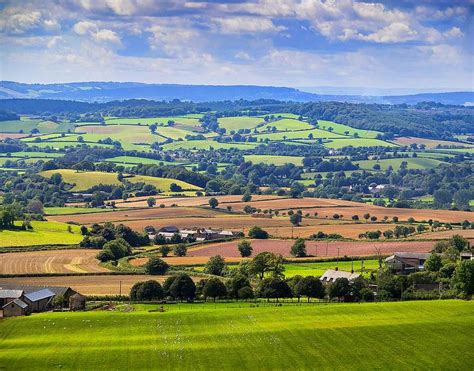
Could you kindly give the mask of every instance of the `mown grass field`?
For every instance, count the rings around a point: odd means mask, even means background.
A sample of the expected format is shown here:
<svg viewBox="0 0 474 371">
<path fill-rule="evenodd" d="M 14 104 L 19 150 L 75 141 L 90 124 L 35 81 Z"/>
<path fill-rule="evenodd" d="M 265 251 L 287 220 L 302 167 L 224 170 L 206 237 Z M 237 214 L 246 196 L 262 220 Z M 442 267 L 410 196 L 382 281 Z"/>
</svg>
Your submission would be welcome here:
<svg viewBox="0 0 474 371">
<path fill-rule="evenodd" d="M 63 181 L 76 185 L 71 189 L 74 191 L 81 191 L 86 190 L 95 185 L 103 184 L 112 185 L 120 185 L 121 183 L 118 178 L 116 173 L 96 172 L 97 171 L 89 172 L 77 172 L 71 169 L 59 169 L 55 170 L 50 170 L 39 173 L 44 177 L 50 178 L 53 174 L 58 173 L 62 175 Z M 131 183 L 143 182 L 154 185 L 158 189 L 164 191 L 169 191 L 171 183 L 175 183 L 186 190 L 196 190 L 201 188 L 188 183 L 174 179 L 138 175 L 133 177 L 126 177 L 125 179 Z"/>
<path fill-rule="evenodd" d="M 344 135 L 352 136 L 357 133 L 360 138 L 376 138 L 377 134 L 381 134 L 380 132 L 376 131 L 367 130 L 354 128 L 346 125 L 336 123 L 332 121 L 318 120 L 318 124 L 321 129 L 326 130 L 330 130 L 332 127 L 332 132 Z"/>
<path fill-rule="evenodd" d="M 187 149 L 190 150 L 210 150 L 211 148 L 216 149 L 224 149 L 235 148 L 243 150 L 246 149 L 251 149 L 256 147 L 259 143 L 220 143 L 216 141 L 206 140 L 194 140 L 190 141 L 178 141 L 166 144 L 161 147 L 165 150 Z"/>
<path fill-rule="evenodd" d="M 474 363 L 472 334 L 474 330 L 474 303 L 461 301 L 410 302 L 351 304 L 311 304 L 274 306 L 263 304 L 256 308 L 247 303 L 167 305 L 164 313 L 147 311 L 158 305 L 137 305 L 135 311 L 127 312 L 123 310 L 67 313 L 44 313 L 0 321 L 0 368 L 19 370 L 28 369 L 87 369 L 91 370 L 128 369 L 185 369 L 189 370 L 256 369 L 418 369 L 471 370 Z"/>
<path fill-rule="evenodd" d="M 263 118 L 261 117 L 237 116 L 239 117 L 227 117 L 219 118 L 218 121 L 220 127 L 226 129 L 228 133 L 232 130 L 237 131 L 240 129 L 253 129 L 259 124 L 264 122 Z"/>
<path fill-rule="evenodd" d="M 31 221 L 32 228 L 34 229 L 25 231 L 19 230 L 0 230 L 0 247 L 34 246 L 40 245 L 57 244 L 71 245 L 79 243 L 83 237 L 80 233 L 80 227 L 71 224 L 72 233 L 68 231 L 68 224 L 51 221 Z M 16 225 L 21 225 L 21 223 L 17 221 Z"/>
<path fill-rule="evenodd" d="M 302 166 L 303 157 L 297 156 L 282 156 L 260 155 L 244 155 L 245 161 L 250 161 L 255 164 L 260 163 L 268 164 L 268 165 L 272 164 L 278 166 L 284 165 L 288 163 L 293 164 L 297 166 Z"/>
<path fill-rule="evenodd" d="M 91 208 L 79 207 L 45 207 L 44 209 L 45 215 L 49 216 L 56 215 L 65 215 L 84 214 L 99 213 L 113 211 L 112 209 Z"/>
<path fill-rule="evenodd" d="M 360 167 L 362 169 L 372 170 L 374 165 L 378 164 L 382 170 L 386 170 L 390 165 L 395 170 L 399 169 L 402 162 L 407 162 L 408 169 L 427 169 L 436 167 L 444 162 L 430 158 L 420 158 L 422 157 L 415 158 L 409 157 L 411 158 L 397 158 L 391 159 L 373 160 L 369 160 L 355 161 Z"/>
<path fill-rule="evenodd" d="M 356 260 L 352 263 L 351 261 L 329 262 L 300 263 L 294 264 L 285 264 L 285 277 L 292 277 L 297 275 L 304 276 L 322 276 L 327 269 L 334 269 L 337 267 L 342 271 L 348 271 L 350 272 L 353 267 L 356 272 L 361 272 L 361 260 Z M 377 260 L 370 259 L 372 260 L 363 260 L 364 270 L 370 270 L 377 269 L 379 265 Z"/>
<path fill-rule="evenodd" d="M 394 147 L 397 145 L 382 140 L 367 138 L 345 138 L 343 139 L 332 139 L 329 141 L 324 143 L 324 146 L 330 148 L 335 149 L 339 149 L 347 146 L 358 147 L 368 147 L 377 146 L 390 147 Z"/>
<path fill-rule="evenodd" d="M 275 127 L 277 131 L 285 131 L 304 130 L 308 130 L 314 128 L 310 124 L 304 121 L 300 121 L 295 119 L 284 118 L 279 120 L 271 122 L 266 123 L 262 126 L 256 129 L 258 130 L 256 131 L 263 132 L 267 131 L 267 127 Z"/>
</svg>

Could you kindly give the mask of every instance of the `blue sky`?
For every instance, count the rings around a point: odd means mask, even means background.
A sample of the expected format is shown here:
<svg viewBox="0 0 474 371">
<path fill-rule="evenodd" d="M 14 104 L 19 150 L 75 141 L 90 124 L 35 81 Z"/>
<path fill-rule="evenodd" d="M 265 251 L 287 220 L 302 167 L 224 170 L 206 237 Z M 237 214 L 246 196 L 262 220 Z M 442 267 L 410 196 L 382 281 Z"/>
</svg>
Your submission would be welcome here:
<svg viewBox="0 0 474 371">
<path fill-rule="evenodd" d="M 283 86 L 358 86 L 380 88 L 434 89 L 438 88 L 473 89 L 473 3 L 468 1 L 384 1 L 376 2 L 301 0 L 256 0 L 250 1 L 228 0 L 80 0 L 0 1 L 0 79 L 28 82 L 115 81 L 136 81 L 154 83 L 218 84 L 249 84 Z"/>
</svg>

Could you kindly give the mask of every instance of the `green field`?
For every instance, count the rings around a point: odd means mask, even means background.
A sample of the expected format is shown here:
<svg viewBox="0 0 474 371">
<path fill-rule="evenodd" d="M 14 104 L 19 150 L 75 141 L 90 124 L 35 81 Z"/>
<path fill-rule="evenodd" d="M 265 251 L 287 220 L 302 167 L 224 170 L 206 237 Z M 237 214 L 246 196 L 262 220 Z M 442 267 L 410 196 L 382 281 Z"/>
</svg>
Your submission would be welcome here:
<svg viewBox="0 0 474 371">
<path fill-rule="evenodd" d="M 140 124 L 146 126 L 156 123 L 158 125 L 163 125 L 167 126 L 169 121 L 173 121 L 176 123 L 186 125 L 195 126 L 199 125 L 199 117 L 191 115 L 182 116 L 165 117 L 143 118 L 106 118 L 106 125 L 136 125 Z"/>
<path fill-rule="evenodd" d="M 255 117 L 243 116 L 236 117 L 224 117 L 218 119 L 219 127 L 227 129 L 227 133 L 233 130 L 237 132 L 240 129 L 253 129 L 259 124 L 264 122 L 263 118 L 254 116 Z"/>
<path fill-rule="evenodd" d="M 320 129 L 327 130 L 331 130 L 328 128 L 332 128 L 332 132 L 344 135 L 353 136 L 356 132 L 360 138 L 376 138 L 378 134 L 382 134 L 381 132 L 368 130 L 358 129 L 345 125 L 336 123 L 331 121 L 318 120 L 318 124 Z"/>
<path fill-rule="evenodd" d="M 77 244 L 81 241 L 83 236 L 80 233 L 79 226 L 71 225 L 73 233 L 67 232 L 68 224 L 50 221 L 30 221 L 33 228 L 32 230 L 23 231 L 11 230 L 0 230 L 0 247 L 32 246 L 54 244 Z M 17 221 L 16 225 L 21 225 L 21 223 Z"/>
<path fill-rule="evenodd" d="M 178 141 L 171 143 L 166 144 L 161 147 L 165 150 L 187 149 L 190 150 L 210 150 L 211 148 L 216 149 L 224 149 L 235 148 L 243 150 L 246 149 L 251 149 L 256 147 L 259 143 L 221 143 L 216 141 L 204 140 L 195 140 L 191 141 Z"/>
<path fill-rule="evenodd" d="M 77 172 L 71 169 L 58 169 L 56 170 L 50 170 L 39 173 L 41 175 L 48 178 L 57 173 L 61 174 L 63 178 L 63 181 L 75 185 L 72 189 L 72 191 L 83 191 L 100 184 L 115 185 L 123 184 L 118 179 L 118 173 L 95 172 Z M 170 183 L 175 183 L 180 186 L 185 190 L 198 190 L 201 188 L 188 183 L 174 179 L 138 175 L 131 177 L 125 177 L 126 181 L 134 183 L 141 182 L 154 185 L 158 189 L 164 191 L 169 191 Z"/>
<path fill-rule="evenodd" d="M 474 304 L 470 302 L 452 301 L 429 301 L 355 304 L 311 304 L 274 306 L 262 304 L 256 308 L 247 303 L 165 305 L 165 313 L 147 312 L 158 305 L 137 305 L 135 311 L 104 311 L 36 314 L 26 317 L 11 318 L 0 321 L 0 368 L 16 370 L 37 369 L 45 370 L 58 369 L 106 370 L 115 369 L 175 369 L 198 370 L 247 369 L 276 370 L 322 369 L 327 370 L 408 369 L 471 370 L 474 363 L 473 347 L 474 317 Z"/>
<path fill-rule="evenodd" d="M 268 164 L 268 165 L 272 164 L 278 166 L 284 165 L 288 163 L 294 164 L 297 166 L 302 166 L 302 161 L 304 157 L 296 156 L 282 156 L 260 155 L 246 155 L 244 157 L 245 161 L 250 161 L 255 164 L 260 163 Z"/>
<path fill-rule="evenodd" d="M 283 119 L 267 123 L 264 125 L 257 128 L 257 132 L 268 132 L 267 128 L 270 127 L 270 128 L 275 127 L 277 131 L 285 131 L 304 130 L 308 130 L 314 128 L 308 122 L 285 118 Z"/>
<path fill-rule="evenodd" d="M 93 213 L 113 211 L 113 209 L 92 208 L 78 207 L 45 207 L 44 210 L 45 215 L 49 216 L 56 215 L 63 215 L 84 214 L 88 214 Z"/>
<path fill-rule="evenodd" d="M 357 272 L 361 272 L 361 261 L 356 259 L 353 263 L 350 261 L 330 262 L 318 262 L 289 264 L 285 264 L 285 277 L 292 277 L 297 275 L 306 276 L 322 276 L 327 269 L 334 269 L 337 267 L 342 271 L 351 271 L 352 267 Z M 364 270 L 372 270 L 378 268 L 378 260 L 364 260 Z"/>
<path fill-rule="evenodd" d="M 390 165 L 395 170 L 399 169 L 402 162 L 407 162 L 408 169 L 424 169 L 433 168 L 438 166 L 444 162 L 434 159 L 417 157 L 419 158 L 396 158 L 392 159 L 372 160 L 365 160 L 354 162 L 359 165 L 361 169 L 372 170 L 374 165 L 377 164 L 381 166 L 381 170 L 386 170 Z"/>
<path fill-rule="evenodd" d="M 396 145 L 385 141 L 376 139 L 356 138 L 348 138 L 346 139 L 333 139 L 330 141 L 324 143 L 324 146 L 330 148 L 335 149 L 339 149 L 347 146 L 358 147 L 384 146 L 385 147 L 396 147 Z"/>
<path fill-rule="evenodd" d="M 179 165 L 183 163 L 177 162 L 168 162 L 168 161 L 152 159 L 143 157 L 123 156 L 116 156 L 118 157 L 109 158 L 104 161 L 107 162 L 112 162 L 118 164 L 128 164 L 132 165 L 141 164 L 153 164 L 162 166 L 163 165 Z"/>
<path fill-rule="evenodd" d="M 316 139 L 331 139 L 344 138 L 344 136 L 336 133 L 333 133 L 319 129 L 309 129 L 311 130 L 306 130 L 282 132 L 254 135 L 258 140 L 263 140 L 268 139 L 273 141 L 277 141 L 289 139 L 301 139 L 310 143 L 317 143 Z M 313 140 L 309 139 L 310 133 L 313 137 Z"/>
</svg>

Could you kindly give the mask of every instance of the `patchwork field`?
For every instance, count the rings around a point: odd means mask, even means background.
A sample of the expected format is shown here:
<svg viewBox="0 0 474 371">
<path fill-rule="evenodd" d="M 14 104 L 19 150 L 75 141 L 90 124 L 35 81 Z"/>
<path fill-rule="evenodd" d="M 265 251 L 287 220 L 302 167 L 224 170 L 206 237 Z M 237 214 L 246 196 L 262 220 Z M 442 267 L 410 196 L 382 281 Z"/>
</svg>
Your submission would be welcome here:
<svg viewBox="0 0 474 371">
<path fill-rule="evenodd" d="M 245 161 L 250 161 L 255 164 L 258 163 L 263 163 L 269 165 L 273 164 L 277 166 L 284 165 L 288 163 L 293 164 L 297 166 L 302 166 L 303 157 L 297 156 L 282 156 L 260 155 L 244 155 Z"/>
<path fill-rule="evenodd" d="M 345 241 L 306 241 L 306 247 L 308 255 L 315 257 L 334 257 L 347 255 L 348 256 L 371 256 L 376 255 L 378 250 L 383 255 L 389 255 L 399 251 L 410 252 L 428 252 L 432 250 L 435 242 L 429 241 L 398 241 L 386 242 L 364 241 L 359 242 Z M 203 245 L 188 249 L 188 257 L 198 257 L 220 255 L 224 257 L 235 258 L 241 257 L 237 248 L 238 241 L 229 241 Z M 252 240 L 253 255 L 266 251 L 277 253 L 287 257 L 291 257 L 290 249 L 294 242 L 293 240 L 270 240 Z"/>
<path fill-rule="evenodd" d="M 103 184 L 114 185 L 120 185 L 121 183 L 118 179 L 116 173 L 96 172 L 80 172 L 70 169 L 59 169 L 55 170 L 50 170 L 41 172 L 40 175 L 50 178 L 53 174 L 58 173 L 62 175 L 63 181 L 76 185 L 71 189 L 74 191 L 81 191 L 86 190 L 95 185 Z M 149 176 L 138 175 L 131 177 L 125 177 L 126 180 L 133 183 L 142 182 L 153 185 L 160 190 L 169 191 L 170 185 L 174 183 L 180 186 L 185 190 L 198 190 L 201 188 L 182 181 L 173 179 L 153 177 Z"/>
<path fill-rule="evenodd" d="M 329 141 L 324 143 L 324 146 L 330 148 L 334 149 L 338 149 L 349 146 L 356 147 L 354 148 L 361 147 L 374 147 L 372 146 L 393 147 L 397 145 L 381 140 L 377 139 L 355 138 L 346 139 L 332 139 Z"/>
<path fill-rule="evenodd" d="M 353 136 L 356 134 L 361 138 L 376 138 L 378 134 L 382 132 L 354 128 L 346 125 L 336 123 L 332 121 L 318 120 L 318 124 L 319 128 L 339 134 L 349 136 Z"/>
<path fill-rule="evenodd" d="M 107 272 L 109 270 L 99 265 L 99 261 L 95 257 L 98 251 L 93 249 L 69 249 L 65 250 L 36 251 L 17 253 L 5 253 L 0 255 L 0 274 L 21 274 L 52 273 L 84 273 Z"/>
<path fill-rule="evenodd" d="M 428 169 L 436 167 L 445 162 L 430 158 L 424 158 L 420 157 L 418 158 L 396 158 L 392 159 L 370 160 L 358 161 L 354 163 L 359 165 L 361 169 L 372 170 L 375 165 L 379 165 L 381 170 L 386 170 L 390 166 L 395 170 L 399 169 L 402 162 L 407 162 L 407 169 Z"/>
<path fill-rule="evenodd" d="M 418 145 L 422 144 L 426 146 L 426 148 L 435 148 L 439 146 L 447 146 L 470 147 L 474 147 L 468 144 L 450 141 L 436 140 L 424 138 L 410 137 L 399 137 L 394 140 L 394 142 L 399 145 L 408 146 L 412 144 L 416 144 Z"/>
<path fill-rule="evenodd" d="M 219 118 L 218 121 L 220 127 L 225 128 L 229 132 L 233 130 L 237 131 L 240 129 L 253 129 L 259 124 L 264 122 L 263 118 L 259 117 L 238 116 L 240 117 L 227 117 Z"/>
<path fill-rule="evenodd" d="M 82 239 L 80 232 L 79 227 L 74 225 L 70 226 L 62 223 L 51 221 L 45 222 L 35 221 L 31 221 L 32 228 L 34 229 L 25 231 L 15 230 L 0 230 L 0 247 L 8 247 L 33 246 L 50 244 L 69 245 L 78 244 Z M 72 233 L 68 231 L 68 227 L 72 228 Z"/>
<path fill-rule="evenodd" d="M 165 305 L 165 313 L 148 312 L 157 305 L 137 305 L 134 310 L 100 311 L 68 313 L 46 313 L 0 321 L 0 368 L 22 369 L 25 364 L 34 364 L 37 369 L 72 368 L 101 370 L 116 369 L 145 369 L 159 364 L 160 369 L 254 369 L 257 363 L 261 369 L 315 369 L 334 369 L 334 364 L 339 369 L 414 369 L 418 368 L 464 370 L 471 369 L 474 359 L 471 349 L 474 326 L 474 303 L 462 301 L 422 301 L 415 302 L 315 305 L 284 305 L 280 307 L 262 304 L 257 308 L 249 303 Z M 436 356 L 427 353 L 425 349 L 436 349 Z M 114 351 L 104 353 L 103 344 Z M 61 341 L 50 341 L 60 335 Z M 397 355 L 392 355 L 396 347 Z"/>
</svg>

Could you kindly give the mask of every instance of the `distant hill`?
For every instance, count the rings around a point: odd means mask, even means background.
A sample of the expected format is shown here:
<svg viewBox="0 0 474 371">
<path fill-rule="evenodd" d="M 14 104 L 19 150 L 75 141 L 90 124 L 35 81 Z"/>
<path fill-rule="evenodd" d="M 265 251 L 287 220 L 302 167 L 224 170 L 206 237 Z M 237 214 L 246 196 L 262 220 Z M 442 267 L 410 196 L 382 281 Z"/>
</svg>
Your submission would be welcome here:
<svg viewBox="0 0 474 371">
<path fill-rule="evenodd" d="M 386 96 L 345 95 L 323 94 L 317 94 L 287 87 L 244 85 L 225 86 L 209 85 L 150 84 L 129 82 L 86 82 L 51 84 L 27 84 L 9 81 L 0 81 L 0 99 L 17 98 L 27 98 L 73 100 L 88 102 L 107 102 L 115 100 L 144 99 L 162 101 L 170 101 L 174 99 L 197 102 L 223 101 L 228 100 L 233 101 L 241 99 L 248 100 L 267 99 L 302 102 L 320 101 L 324 102 L 333 101 L 355 103 L 414 104 L 424 101 L 434 101 L 439 103 L 460 105 L 465 104 L 474 104 L 474 92 L 425 93 L 412 95 Z"/>
</svg>

